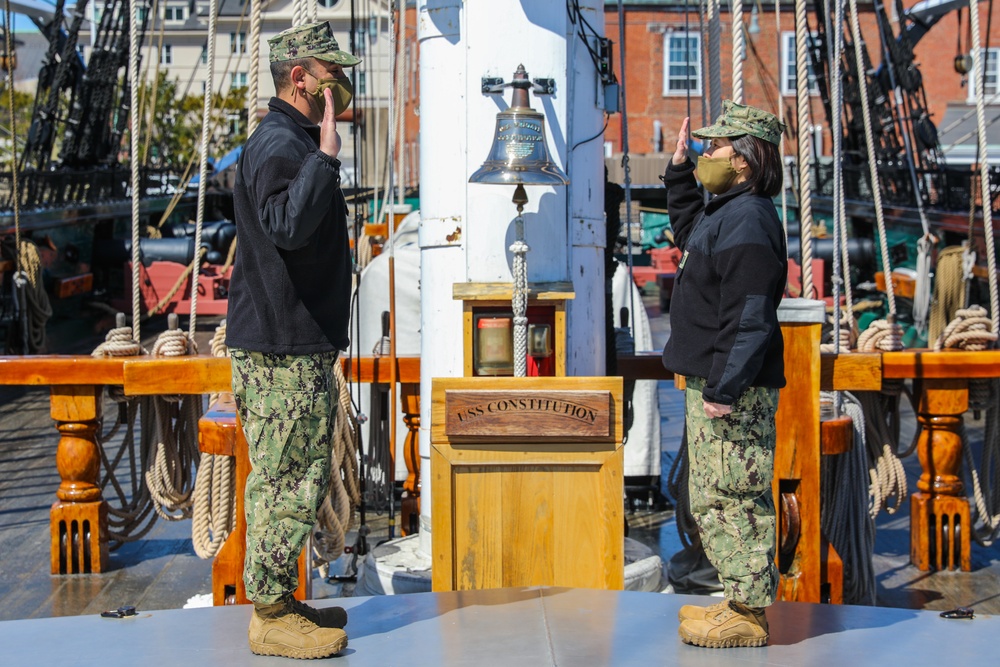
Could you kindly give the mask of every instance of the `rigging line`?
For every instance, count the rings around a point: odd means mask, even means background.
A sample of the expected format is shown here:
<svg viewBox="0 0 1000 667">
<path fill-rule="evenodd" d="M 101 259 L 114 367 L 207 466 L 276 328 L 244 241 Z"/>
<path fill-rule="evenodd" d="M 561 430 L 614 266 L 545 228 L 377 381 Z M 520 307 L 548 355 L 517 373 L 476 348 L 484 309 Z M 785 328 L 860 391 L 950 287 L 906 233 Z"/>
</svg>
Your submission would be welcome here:
<svg viewBox="0 0 1000 667">
<path fill-rule="evenodd" d="M 978 143 L 980 156 L 980 180 L 984 236 L 986 243 L 990 298 L 990 312 L 994 332 L 1000 331 L 1000 296 L 998 292 L 996 256 L 992 218 L 992 199 L 990 189 L 990 175 L 987 139 L 984 130 L 978 131 Z M 975 95 L 977 114 L 977 125 L 982 129 L 985 123 L 985 107 L 983 97 L 985 78 L 985 57 L 974 58 L 975 88 Z M 970 19 L 974 53 L 982 54 L 977 0 L 970 0 Z"/>
<path fill-rule="evenodd" d="M 745 57 L 745 46 L 743 30 L 743 0 L 730 0 L 732 43 L 732 69 L 733 101 L 738 104 L 744 104 L 743 85 L 743 64 Z"/>
<path fill-rule="evenodd" d="M 131 129 L 130 134 L 131 210 L 131 222 L 132 298 L 132 326 L 133 340 L 141 349 L 140 282 L 139 214 L 140 192 L 138 151 L 139 147 L 138 69 L 139 65 L 139 27 L 138 14 L 143 0 L 130 0 L 129 25 L 129 37 L 130 43 L 128 72 L 129 76 Z"/>
<path fill-rule="evenodd" d="M 13 289 L 15 293 L 20 292 L 21 314 L 24 330 L 22 345 L 24 354 L 29 353 L 28 319 L 26 283 L 25 275 L 22 269 L 21 252 L 21 239 L 19 213 L 19 197 L 18 181 L 16 117 L 14 111 L 15 92 L 14 87 L 14 67 L 7 68 L 8 107 L 10 118 L 12 156 L 11 165 L 12 190 L 11 197 L 15 230 L 15 262 L 16 270 Z M 5 52 L 9 63 L 13 62 L 14 53 L 11 35 L 13 31 L 10 0 L 5 0 L 4 24 Z"/>
<path fill-rule="evenodd" d="M 627 263 L 630 283 L 629 288 L 630 322 L 636 321 L 634 297 L 634 272 L 632 250 L 631 193 L 631 178 L 630 174 L 627 111 L 626 81 L 625 22 L 623 0 L 618 0 L 619 58 L 622 75 L 620 87 L 621 108 L 622 118 L 622 157 L 626 214 L 626 237 Z"/>
<path fill-rule="evenodd" d="M 196 334 L 197 304 L 201 258 L 201 247 L 207 189 L 208 171 L 208 155 L 213 99 L 212 95 L 216 46 L 217 15 L 218 11 L 217 0 L 210 0 L 210 18 L 208 28 L 208 66 L 206 78 L 206 92 L 204 96 L 203 116 L 200 151 L 200 173 L 198 187 L 198 197 L 194 247 L 194 261 L 191 279 L 191 298 L 189 324 L 189 340 L 193 343 Z M 241 25 L 246 12 L 246 5 L 244 5 L 241 17 Z"/>
<path fill-rule="evenodd" d="M 258 124 L 260 63 L 260 39 L 262 27 L 262 12 L 267 0 L 251 0 L 252 6 L 251 11 L 250 56 L 250 69 L 249 88 L 247 92 L 248 104 L 247 139 L 253 134 Z"/>
<path fill-rule="evenodd" d="M 802 293 L 805 298 L 814 298 L 815 294 L 812 271 L 812 228 L 813 223 L 810 174 L 812 163 L 812 154 L 808 132 L 810 127 L 808 66 L 807 59 L 807 39 L 808 27 L 806 15 L 806 0 L 795 0 L 796 50 L 796 94 L 798 117 L 797 143 L 798 149 L 799 197 L 800 241 L 800 254 Z"/>
<path fill-rule="evenodd" d="M 833 96 L 832 110 L 833 171 L 834 191 L 833 224 L 833 266 L 832 270 L 833 314 L 833 347 L 835 355 L 841 353 L 841 307 L 840 303 L 842 275 L 841 247 L 847 244 L 844 236 L 843 179 L 843 132 L 842 128 L 843 100 L 843 77 L 842 73 L 844 42 L 843 28 L 844 20 L 844 0 L 835 0 L 835 31 L 829 65 Z M 842 409 L 843 396 L 841 392 L 834 392 L 834 404 L 835 416 L 839 416 Z M 827 30 L 828 37 L 831 31 Z"/>
<path fill-rule="evenodd" d="M 861 103 L 872 195 L 874 204 L 879 235 L 879 244 L 885 278 L 886 293 L 889 309 L 889 315 L 894 319 L 897 311 L 893 284 L 891 278 L 891 266 L 889 257 L 881 189 L 875 157 L 875 151 L 867 75 L 864 65 L 864 52 L 865 48 L 860 29 L 860 20 L 858 15 L 857 0 L 850 0 L 850 6 L 852 38 L 855 58 L 859 96 Z"/>
<path fill-rule="evenodd" d="M 685 39 L 690 41 L 690 26 L 689 22 L 690 12 L 690 0 L 685 0 L 685 12 L 684 19 Z M 689 77 L 686 86 L 686 117 L 690 119 L 691 115 L 691 90 L 690 79 Z M 690 73 L 690 48 L 685 48 L 685 62 L 687 69 L 689 75 Z M 690 147 L 690 139 L 688 143 Z"/>
<path fill-rule="evenodd" d="M 895 67 L 887 40 L 892 39 L 891 29 L 887 37 L 882 19 L 877 21 L 879 30 L 883 59 L 889 79 L 896 110 L 894 121 L 899 124 L 899 130 L 904 142 L 905 152 L 905 157 L 913 188 L 914 198 L 925 239 L 930 237 L 930 231 L 918 180 L 910 133 L 906 120 L 910 115 L 904 111 L 902 97 L 896 77 Z M 880 0 L 873 0 L 873 7 L 884 16 L 885 10 Z M 888 274 L 885 279 L 889 281 Z"/>
</svg>

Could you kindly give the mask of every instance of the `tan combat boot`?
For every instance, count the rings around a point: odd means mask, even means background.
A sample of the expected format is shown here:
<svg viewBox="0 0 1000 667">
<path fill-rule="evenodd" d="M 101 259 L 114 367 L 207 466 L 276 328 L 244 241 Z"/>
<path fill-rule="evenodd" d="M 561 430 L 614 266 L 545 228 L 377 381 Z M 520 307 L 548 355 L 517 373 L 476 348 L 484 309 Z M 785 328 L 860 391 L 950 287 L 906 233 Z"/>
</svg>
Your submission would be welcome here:
<svg viewBox="0 0 1000 667">
<path fill-rule="evenodd" d="M 722 610 L 728 606 L 728 600 L 722 599 L 717 602 L 708 606 L 692 605 L 685 605 L 680 608 L 678 614 L 678 619 L 682 622 L 686 620 L 704 620 L 707 614 Z"/>
<path fill-rule="evenodd" d="M 683 620 L 678 631 L 683 642 L 695 645 L 712 648 L 747 647 L 757 647 L 766 645 L 769 636 L 767 620 L 763 608 L 751 608 L 734 601 L 729 601 L 729 604 L 714 612 L 706 613 L 705 618 L 701 620 Z"/>
<path fill-rule="evenodd" d="M 251 617 L 248 634 L 251 651 L 256 654 L 278 656 L 303 659 L 324 658 L 335 654 L 346 648 L 348 640 L 345 631 L 339 628 L 327 628 L 319 626 L 285 601 L 272 605 L 256 605 Z"/>
</svg>

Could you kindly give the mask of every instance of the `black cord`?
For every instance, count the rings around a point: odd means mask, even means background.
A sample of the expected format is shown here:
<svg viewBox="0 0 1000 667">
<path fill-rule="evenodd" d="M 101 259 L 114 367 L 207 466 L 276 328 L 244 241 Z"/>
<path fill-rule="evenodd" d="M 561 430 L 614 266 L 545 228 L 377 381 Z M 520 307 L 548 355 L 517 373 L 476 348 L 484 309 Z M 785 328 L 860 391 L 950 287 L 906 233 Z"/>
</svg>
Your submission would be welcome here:
<svg viewBox="0 0 1000 667">
<path fill-rule="evenodd" d="M 577 143 L 571 148 L 571 152 L 575 150 L 579 146 L 594 140 L 603 135 L 607 127 L 609 119 L 609 115 L 605 112 L 605 120 L 604 125 L 601 131 L 589 138 L 581 141 Z"/>
</svg>

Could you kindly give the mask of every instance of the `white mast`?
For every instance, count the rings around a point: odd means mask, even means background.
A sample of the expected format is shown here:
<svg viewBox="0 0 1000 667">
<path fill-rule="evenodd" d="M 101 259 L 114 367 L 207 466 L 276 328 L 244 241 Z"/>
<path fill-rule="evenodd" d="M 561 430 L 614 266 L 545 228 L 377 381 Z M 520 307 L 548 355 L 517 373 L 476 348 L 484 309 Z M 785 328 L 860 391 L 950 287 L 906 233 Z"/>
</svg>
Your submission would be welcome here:
<svg viewBox="0 0 1000 667">
<path fill-rule="evenodd" d="M 603 98 L 595 66 L 569 18 L 565 3 L 467 3 L 460 0 L 418 0 L 418 37 L 420 44 L 421 324 L 421 487 L 420 550 L 430 554 L 430 472 L 431 380 L 436 377 L 455 377 L 463 375 L 463 337 L 462 304 L 451 297 L 454 282 L 512 282 L 508 249 L 514 234 L 515 207 L 511 202 L 514 186 L 468 184 L 469 176 L 483 164 L 493 142 L 497 113 L 509 105 L 512 94 L 482 94 L 482 77 L 510 80 L 521 63 L 531 78 L 555 79 L 555 95 L 530 96 L 531 107 L 544 114 L 550 158 L 568 174 L 572 184 L 565 187 L 528 186 L 525 226 L 529 283 L 571 280 L 577 297 L 568 304 L 567 372 L 571 375 L 602 375 L 604 371 L 604 249 L 605 239 L 603 143 L 598 136 L 603 126 Z M 580 0 L 581 13 L 601 35 L 604 29 L 604 2 Z"/>
</svg>

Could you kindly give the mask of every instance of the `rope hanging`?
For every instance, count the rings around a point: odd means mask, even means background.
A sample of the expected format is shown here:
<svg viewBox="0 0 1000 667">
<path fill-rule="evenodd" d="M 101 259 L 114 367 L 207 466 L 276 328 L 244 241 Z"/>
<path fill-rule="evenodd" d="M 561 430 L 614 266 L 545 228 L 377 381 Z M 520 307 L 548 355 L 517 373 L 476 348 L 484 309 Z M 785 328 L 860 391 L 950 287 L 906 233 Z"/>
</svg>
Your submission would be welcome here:
<svg viewBox="0 0 1000 667">
<path fill-rule="evenodd" d="M 812 229 L 813 223 L 811 185 L 811 148 L 806 129 L 811 126 L 809 114 L 808 69 L 807 49 L 808 29 L 806 14 L 806 0 L 795 0 L 796 41 L 796 90 L 798 117 L 798 134 L 799 210 L 801 245 L 800 259 L 803 297 L 811 299 L 815 297 L 812 267 Z"/>
<path fill-rule="evenodd" d="M 992 218 L 992 205 L 987 138 L 985 130 L 984 71 L 985 64 L 981 44 L 978 4 L 977 0 L 970 0 L 970 28 L 974 58 L 973 78 L 975 83 L 975 91 L 979 163 L 980 161 L 980 179 L 984 233 L 986 244 L 990 297 L 990 311 L 994 333 L 1000 330 L 1000 295 L 998 291 L 996 256 Z"/>
<path fill-rule="evenodd" d="M 787 187 L 783 184 L 781 191 L 781 214 L 782 226 L 784 230 L 787 244 L 788 229 L 787 208 Z M 781 24 L 781 0 L 775 0 L 775 35 L 782 35 Z M 779 144 L 779 153 L 783 179 L 784 183 L 785 169 L 785 134 L 781 133 Z M 784 111 L 785 109 L 781 96 L 780 85 L 777 90 L 778 96 L 777 105 L 779 122 L 786 127 Z M 779 41 L 778 48 L 778 55 L 777 62 L 781 62 L 781 46 Z"/>
<path fill-rule="evenodd" d="M 732 70 L 733 84 L 732 100 L 738 104 L 744 104 L 743 77 L 742 69 L 746 51 L 743 16 L 743 0 L 731 0 L 732 28 Z"/>
<path fill-rule="evenodd" d="M 875 485 L 867 486 L 864 480 L 871 473 L 865 442 L 863 409 L 857 399 L 844 393 L 843 412 L 851 418 L 853 426 L 853 447 L 843 454 L 823 456 L 821 460 L 821 528 L 824 536 L 836 550 L 844 563 L 843 580 L 844 603 L 872 605 L 876 602 L 876 581 L 873 562 L 875 535 L 874 518 L 869 509 L 869 499 L 876 491 Z M 839 398 L 823 393 L 835 399 Z"/>
<path fill-rule="evenodd" d="M 130 92 L 130 159 L 131 181 L 131 239 L 132 285 L 132 337 L 138 348 L 141 340 L 140 309 L 140 250 L 139 227 L 140 183 L 139 174 L 139 130 L 140 126 L 139 115 L 139 21 L 138 16 L 140 9 L 145 7 L 144 0 L 130 0 L 129 34 L 130 44 L 128 69 Z"/>
<path fill-rule="evenodd" d="M 863 60 L 863 44 L 856 0 L 850 0 L 851 28 L 864 126 L 872 193 L 875 209 L 880 251 L 885 282 L 889 311 L 888 320 L 880 320 L 872 323 L 858 341 L 858 351 L 890 351 L 902 349 L 902 329 L 895 321 L 897 312 L 888 251 L 888 246 L 880 183 L 877 170 L 869 95 L 866 71 Z M 872 328 L 872 333 L 866 336 Z"/>
<path fill-rule="evenodd" d="M 46 325 L 53 313 L 50 301 L 42 280 L 43 269 L 37 246 L 31 241 L 24 239 L 19 242 L 19 251 L 15 251 L 17 258 L 17 268 L 14 275 L 14 294 L 16 310 L 22 315 L 22 325 L 23 347 L 25 354 L 44 351 L 46 340 Z"/>
<path fill-rule="evenodd" d="M 215 455 L 202 452 L 194 490 L 194 501 L 192 513 L 192 540 L 195 552 L 202 559 L 213 558 L 225 542 L 235 524 L 235 472 L 234 457 L 227 455 Z M 225 343 L 226 329 L 226 320 L 222 320 L 216 329 L 210 344 L 212 357 L 229 357 L 229 350 Z M 208 405 L 213 405 L 218 399 L 218 395 L 211 395 Z"/>
<path fill-rule="evenodd" d="M 707 8 L 708 58 L 710 86 L 710 107 L 712 119 L 717 118 L 721 111 L 722 103 L 721 62 L 720 55 L 721 45 L 720 0 L 707 0 Z"/>
<path fill-rule="evenodd" d="M 339 398 L 336 408 L 333 454 L 330 491 L 320 508 L 314 534 L 314 546 L 320 558 L 328 562 L 335 560 L 344 552 L 346 533 L 350 528 L 354 513 L 361 501 L 358 466 L 358 444 L 360 440 L 360 426 L 355 414 L 347 380 L 338 361 L 334 365 L 334 374 Z"/>
<path fill-rule="evenodd" d="M 843 103 L 843 85 L 842 66 L 844 42 L 843 28 L 844 5 L 842 0 L 837 0 L 835 11 L 836 32 L 829 61 L 831 70 L 830 74 L 833 100 L 831 105 L 832 119 L 834 201 L 833 214 L 833 241 L 834 245 L 832 274 L 833 304 L 834 313 L 833 324 L 833 352 L 839 354 L 842 348 L 851 350 L 850 341 L 851 321 L 845 321 L 841 309 L 841 287 L 843 282 L 849 282 L 849 274 L 846 281 L 842 279 L 842 258 L 839 251 L 842 246 L 846 246 L 844 197 L 843 180 L 843 155 L 842 151 L 843 137 L 842 121 Z M 835 405 L 839 408 L 842 399 L 838 392 L 835 399 Z"/>
<path fill-rule="evenodd" d="M 259 75 L 260 71 L 260 42 L 262 22 L 262 13 L 263 7 L 267 0 L 251 0 L 252 4 L 251 11 L 250 52 L 250 60 L 251 64 L 247 97 L 248 116 L 247 137 L 251 136 L 258 124 Z"/>
<path fill-rule="evenodd" d="M 985 419 L 985 427 L 981 458 L 981 470 L 985 471 L 982 482 L 973 461 L 972 448 L 967 439 L 964 427 L 962 432 L 964 460 L 972 480 L 973 493 L 976 511 L 972 534 L 977 543 L 985 547 L 991 547 L 1000 533 L 1000 380 L 994 379 L 988 381 L 989 394 Z"/>
<path fill-rule="evenodd" d="M 929 322 L 928 341 L 937 341 L 949 322 L 955 317 L 956 313 L 966 305 L 966 293 L 963 266 L 966 248 L 957 245 L 943 249 L 939 255 L 935 271 L 934 294 Z"/>
<path fill-rule="evenodd" d="M 198 187 L 198 197 L 194 244 L 195 256 L 191 279 L 191 299 L 189 325 L 189 335 L 193 341 L 196 333 L 198 288 L 201 259 L 202 234 L 205 213 L 208 173 L 208 155 L 211 132 L 211 113 L 213 106 L 213 97 L 212 92 L 214 88 L 213 76 L 216 48 L 216 40 L 218 0 L 210 0 L 207 48 L 207 63 L 205 89 L 200 146 L 200 173 Z"/>
</svg>

